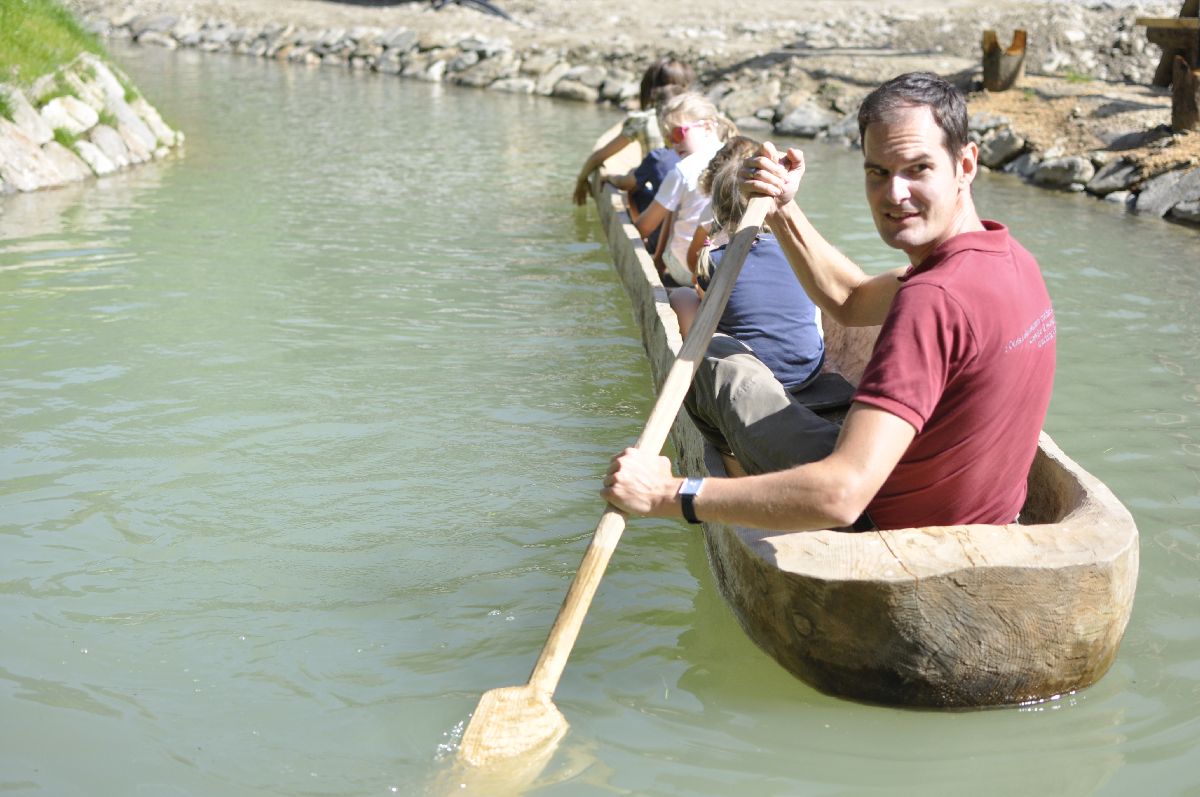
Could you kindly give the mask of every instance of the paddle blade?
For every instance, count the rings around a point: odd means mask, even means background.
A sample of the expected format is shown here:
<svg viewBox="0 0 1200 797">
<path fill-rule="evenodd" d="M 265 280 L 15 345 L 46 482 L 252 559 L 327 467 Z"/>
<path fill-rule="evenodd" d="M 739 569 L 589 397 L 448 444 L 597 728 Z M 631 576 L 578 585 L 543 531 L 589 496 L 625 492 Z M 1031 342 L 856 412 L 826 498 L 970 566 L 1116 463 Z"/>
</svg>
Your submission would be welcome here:
<svg viewBox="0 0 1200 797">
<path fill-rule="evenodd" d="M 526 686 L 493 689 L 483 695 L 463 736 L 459 751 L 459 760 L 471 766 L 482 767 L 515 757 L 536 755 L 540 757 L 552 752 L 566 732 L 568 725 L 567 720 L 554 705 L 550 696 Z"/>
</svg>

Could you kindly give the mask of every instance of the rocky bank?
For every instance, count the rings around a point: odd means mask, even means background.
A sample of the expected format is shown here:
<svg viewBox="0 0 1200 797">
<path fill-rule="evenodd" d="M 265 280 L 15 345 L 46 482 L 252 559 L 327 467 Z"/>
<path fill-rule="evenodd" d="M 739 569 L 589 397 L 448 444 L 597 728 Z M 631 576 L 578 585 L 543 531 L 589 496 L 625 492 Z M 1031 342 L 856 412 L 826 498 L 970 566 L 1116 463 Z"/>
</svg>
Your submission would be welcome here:
<svg viewBox="0 0 1200 797">
<path fill-rule="evenodd" d="M 40 77 L 27 92 L 12 86 L 0 84 L 0 194 L 41 189 L 110 174 L 124 168 L 162 157 L 183 141 L 183 134 L 170 128 L 151 104 L 138 94 L 123 72 L 90 53 L 84 53 L 57 72 Z"/>
<path fill-rule="evenodd" d="M 1200 225 L 1200 133 L 1171 133 L 1169 92 L 1149 86 L 1160 52 L 1135 23 L 1136 16 L 1176 16 L 1180 3 L 1149 0 L 943 1 L 779 0 L 768 8 L 732 11 L 718 0 L 648 5 L 625 0 L 497 0 L 508 20 L 457 4 L 437 10 L 424 2 L 287 0 L 70 0 L 69 5 L 98 33 L 150 45 L 242 54 L 313 66 L 332 66 L 504 91 L 543 94 L 576 101 L 630 104 L 644 66 L 662 54 L 673 54 L 696 65 L 704 89 L 748 134 L 830 138 L 855 144 L 857 102 L 880 80 L 903 71 L 924 68 L 950 77 L 970 92 L 972 128 L 987 167 L 1017 173 L 1034 185 L 1058 190 L 1085 191 L 1139 212 Z M 1015 89 L 997 94 L 981 91 L 980 37 L 990 27 L 1005 43 L 1018 26 L 1030 33 L 1025 78 Z"/>
</svg>

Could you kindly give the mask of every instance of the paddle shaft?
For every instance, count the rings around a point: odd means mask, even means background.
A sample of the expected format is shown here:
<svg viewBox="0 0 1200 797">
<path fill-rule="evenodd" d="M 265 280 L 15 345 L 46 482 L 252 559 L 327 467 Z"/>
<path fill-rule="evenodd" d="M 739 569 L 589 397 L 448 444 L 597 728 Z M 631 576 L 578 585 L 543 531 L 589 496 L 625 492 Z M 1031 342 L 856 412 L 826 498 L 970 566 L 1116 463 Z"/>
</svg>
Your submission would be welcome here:
<svg viewBox="0 0 1200 797">
<path fill-rule="evenodd" d="M 645 427 L 634 446 L 640 450 L 660 452 L 682 404 L 698 366 L 718 325 L 743 264 L 773 202 L 770 197 L 753 197 L 750 202 L 703 299 L 692 326 L 662 385 Z M 549 698 L 555 690 L 588 610 L 609 562 L 625 528 L 625 515 L 610 504 L 606 508 L 583 558 L 528 681 L 528 686 Z"/>
</svg>

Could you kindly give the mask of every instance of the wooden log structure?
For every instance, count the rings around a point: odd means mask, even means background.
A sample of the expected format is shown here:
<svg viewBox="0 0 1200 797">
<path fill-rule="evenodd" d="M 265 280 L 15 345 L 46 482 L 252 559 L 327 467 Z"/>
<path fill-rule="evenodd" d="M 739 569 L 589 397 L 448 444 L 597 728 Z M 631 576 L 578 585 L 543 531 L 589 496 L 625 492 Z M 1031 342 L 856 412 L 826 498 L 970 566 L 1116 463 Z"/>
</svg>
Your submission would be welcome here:
<svg viewBox="0 0 1200 797">
<path fill-rule="evenodd" d="M 1177 132 L 1192 130 L 1200 131 L 1200 70 L 1195 69 L 1180 56 L 1176 56 L 1174 64 L 1172 106 L 1172 129 Z"/>
<path fill-rule="evenodd" d="M 1011 45 L 1006 49 L 1002 49 L 995 30 L 985 30 L 982 39 L 983 61 L 983 86 L 988 91 L 1001 92 L 1013 87 L 1023 76 L 1027 39 L 1026 30 L 1018 29 L 1014 33 Z"/>
<path fill-rule="evenodd" d="M 1150 42 L 1160 46 L 1163 52 L 1152 82 L 1154 86 L 1166 88 L 1172 85 L 1175 72 L 1174 61 L 1175 57 L 1182 57 L 1193 70 L 1200 68 L 1200 0 L 1185 0 L 1179 16 L 1172 18 L 1138 17 L 1135 24 L 1147 28 L 1147 37 Z"/>
</svg>

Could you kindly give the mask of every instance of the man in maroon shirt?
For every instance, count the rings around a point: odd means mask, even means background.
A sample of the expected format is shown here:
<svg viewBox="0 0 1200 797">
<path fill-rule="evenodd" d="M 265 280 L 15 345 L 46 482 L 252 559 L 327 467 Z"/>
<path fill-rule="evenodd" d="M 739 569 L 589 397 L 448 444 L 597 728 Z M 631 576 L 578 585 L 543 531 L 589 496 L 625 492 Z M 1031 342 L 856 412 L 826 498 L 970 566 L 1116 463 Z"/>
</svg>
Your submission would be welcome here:
<svg viewBox="0 0 1200 797">
<path fill-rule="evenodd" d="M 761 375 L 754 357 L 714 341 L 689 399 L 689 408 L 716 429 L 750 475 L 728 479 L 681 479 L 672 475 L 669 459 L 629 449 L 616 457 L 605 478 L 604 498 L 630 514 L 703 519 L 769 529 L 813 529 L 876 524 L 880 528 L 1014 522 L 1025 497 L 1025 482 L 1049 401 L 1055 361 L 1053 310 L 1036 262 L 999 224 L 978 218 L 970 189 L 978 169 L 978 147 L 968 140 L 965 100 L 957 89 L 934 75 L 915 73 L 894 78 L 868 96 L 858 114 L 863 143 L 866 195 L 881 239 L 908 255 L 910 266 L 870 277 L 819 235 L 793 200 L 803 172 L 803 153 L 791 148 L 782 159 L 768 143 L 761 156 L 748 161 L 744 189 L 777 200 L 767 219 L 806 291 L 822 309 L 845 326 L 884 325 L 841 431 L 835 434 L 823 421 Z"/>
</svg>

